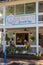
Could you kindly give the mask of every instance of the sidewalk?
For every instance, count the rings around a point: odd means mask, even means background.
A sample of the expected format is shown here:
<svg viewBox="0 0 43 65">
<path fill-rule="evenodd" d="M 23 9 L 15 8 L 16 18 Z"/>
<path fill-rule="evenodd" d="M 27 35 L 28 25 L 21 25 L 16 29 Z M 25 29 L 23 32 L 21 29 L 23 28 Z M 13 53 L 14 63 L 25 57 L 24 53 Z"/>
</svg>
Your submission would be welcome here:
<svg viewBox="0 0 43 65">
<path fill-rule="evenodd" d="M 43 60 L 29 60 L 21 59 L 23 60 L 19 59 L 7 59 L 7 61 L 8 62 L 4 63 L 4 59 L 2 58 L 0 58 L 0 65 L 29 65 L 30 64 L 37 65 L 41 64 L 39 65 L 43 65 Z"/>
</svg>

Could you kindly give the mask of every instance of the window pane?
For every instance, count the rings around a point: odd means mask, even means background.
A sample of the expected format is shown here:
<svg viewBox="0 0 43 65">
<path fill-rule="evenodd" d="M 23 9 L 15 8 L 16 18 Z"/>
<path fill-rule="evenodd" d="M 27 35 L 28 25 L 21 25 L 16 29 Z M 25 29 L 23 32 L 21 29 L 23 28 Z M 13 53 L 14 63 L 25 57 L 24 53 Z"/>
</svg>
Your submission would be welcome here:
<svg viewBox="0 0 43 65">
<path fill-rule="evenodd" d="M 3 23 L 3 7 L 0 7 L 0 25 L 4 24 Z"/>
<path fill-rule="evenodd" d="M 43 21 L 43 15 L 39 15 L 38 21 L 39 19 L 39 21 Z"/>
<path fill-rule="evenodd" d="M 25 4 L 25 13 L 27 14 L 31 13 L 35 13 L 36 8 L 35 3 L 29 3 Z"/>
<path fill-rule="evenodd" d="M 16 14 L 24 14 L 24 5 L 22 4 L 18 5 L 16 5 Z"/>
<path fill-rule="evenodd" d="M 6 15 L 8 15 L 13 14 L 14 16 L 14 6 L 7 6 L 6 9 Z"/>
<path fill-rule="evenodd" d="M 39 2 L 39 12 L 43 12 L 43 2 Z"/>
</svg>

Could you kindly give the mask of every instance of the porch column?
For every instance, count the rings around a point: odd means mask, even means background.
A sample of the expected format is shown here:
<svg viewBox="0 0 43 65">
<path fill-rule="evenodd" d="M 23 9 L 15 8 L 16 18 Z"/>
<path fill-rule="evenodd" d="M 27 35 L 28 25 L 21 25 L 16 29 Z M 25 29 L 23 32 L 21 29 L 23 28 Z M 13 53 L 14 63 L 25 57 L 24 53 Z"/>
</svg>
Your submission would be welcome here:
<svg viewBox="0 0 43 65">
<path fill-rule="evenodd" d="M 6 32 L 5 21 L 5 6 L 3 6 L 3 17 L 4 15 L 3 20 L 4 18 L 3 23 L 4 24 L 3 31 L 3 35 L 4 33 L 3 40 L 3 48 L 4 58 L 4 62 L 6 62 L 6 42 L 5 38 L 6 36 Z"/>
<path fill-rule="evenodd" d="M 37 55 L 39 52 L 39 32 L 38 21 L 38 0 L 36 0 L 36 49 Z"/>
<path fill-rule="evenodd" d="M 40 28 L 36 27 L 36 47 L 37 55 L 39 52 L 39 29 Z"/>
</svg>

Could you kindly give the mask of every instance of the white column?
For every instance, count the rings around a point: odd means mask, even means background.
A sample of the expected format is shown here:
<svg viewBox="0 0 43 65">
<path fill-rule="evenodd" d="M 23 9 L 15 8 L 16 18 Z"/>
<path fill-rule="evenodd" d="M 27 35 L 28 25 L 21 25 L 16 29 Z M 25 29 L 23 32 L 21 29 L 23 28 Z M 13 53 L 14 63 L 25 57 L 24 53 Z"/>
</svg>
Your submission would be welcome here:
<svg viewBox="0 0 43 65">
<path fill-rule="evenodd" d="M 36 0 L 36 42 L 37 48 L 36 46 L 37 51 L 37 55 L 39 52 L 39 32 L 38 21 L 38 1 Z"/>
<path fill-rule="evenodd" d="M 39 52 L 39 30 L 38 32 L 39 28 L 37 26 L 36 29 L 36 42 L 37 48 L 36 46 L 37 50 L 37 55 Z"/>
<path fill-rule="evenodd" d="M 5 52 L 6 46 L 6 42 L 5 38 L 6 34 L 5 22 L 5 6 L 3 6 L 3 20 L 4 18 L 3 23 L 4 25 L 3 30 L 3 34 L 4 34 L 2 42 L 3 48 L 3 52 Z"/>
<path fill-rule="evenodd" d="M 4 33 L 6 36 L 6 32 L 5 23 L 5 15 L 6 11 L 5 10 L 5 6 L 2 8 L 4 8 L 3 12 L 4 18 L 4 26 L 3 31 L 4 29 Z"/>
<path fill-rule="evenodd" d="M 3 6 L 3 20 L 4 18 L 3 23 L 5 27 L 5 15 L 6 11 L 5 8 L 7 7 Z"/>
</svg>

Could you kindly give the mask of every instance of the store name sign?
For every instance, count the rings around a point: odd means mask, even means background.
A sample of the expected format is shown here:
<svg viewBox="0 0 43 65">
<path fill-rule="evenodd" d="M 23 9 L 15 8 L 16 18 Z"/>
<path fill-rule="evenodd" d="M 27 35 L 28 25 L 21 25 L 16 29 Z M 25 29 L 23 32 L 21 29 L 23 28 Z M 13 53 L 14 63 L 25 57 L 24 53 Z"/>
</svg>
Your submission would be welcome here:
<svg viewBox="0 0 43 65">
<path fill-rule="evenodd" d="M 17 25 L 24 24 L 30 24 L 35 23 L 35 15 L 19 15 L 13 16 L 15 15 L 10 15 L 6 17 L 6 25 L 12 25 L 19 24 Z"/>
</svg>

